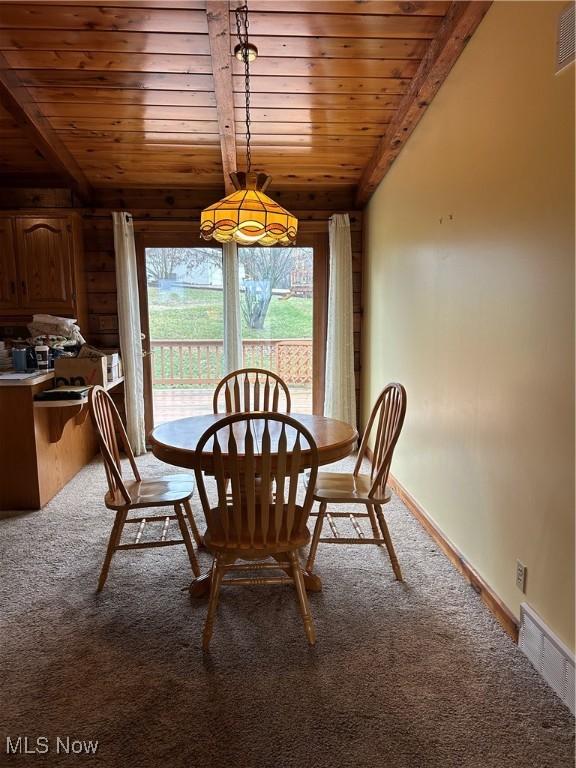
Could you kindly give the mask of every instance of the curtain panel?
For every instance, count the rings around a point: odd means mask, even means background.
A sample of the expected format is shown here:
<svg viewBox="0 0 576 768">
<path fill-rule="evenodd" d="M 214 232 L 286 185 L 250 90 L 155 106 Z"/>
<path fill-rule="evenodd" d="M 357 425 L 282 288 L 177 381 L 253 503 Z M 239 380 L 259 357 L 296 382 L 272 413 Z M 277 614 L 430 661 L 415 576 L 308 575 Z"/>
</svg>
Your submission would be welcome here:
<svg viewBox="0 0 576 768">
<path fill-rule="evenodd" d="M 113 221 L 117 290 L 119 333 L 122 362 L 125 379 L 124 383 L 126 407 L 126 427 L 129 440 L 135 455 L 140 455 L 146 452 L 143 385 L 143 356 L 136 256 L 132 216 L 125 212 L 112 212 Z"/>
<path fill-rule="evenodd" d="M 329 221 L 329 242 L 330 248 L 327 332 L 325 384 L 325 416 L 341 420 L 356 427 L 356 394 L 354 370 L 353 303 L 352 257 L 349 214 L 334 214 Z"/>
</svg>

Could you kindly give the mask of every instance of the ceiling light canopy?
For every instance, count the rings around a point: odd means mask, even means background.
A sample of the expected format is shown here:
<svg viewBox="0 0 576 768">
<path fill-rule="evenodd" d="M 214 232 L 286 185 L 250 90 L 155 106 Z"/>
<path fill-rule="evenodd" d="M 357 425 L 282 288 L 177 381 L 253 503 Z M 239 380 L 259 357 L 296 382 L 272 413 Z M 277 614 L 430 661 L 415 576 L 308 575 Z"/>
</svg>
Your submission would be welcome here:
<svg viewBox="0 0 576 768">
<path fill-rule="evenodd" d="M 235 56 L 239 61 L 244 62 L 247 56 L 249 62 L 251 63 L 257 59 L 258 55 L 258 50 L 256 46 L 250 43 L 240 43 L 235 46 L 234 53 Z"/>
<path fill-rule="evenodd" d="M 246 173 L 238 172 L 230 174 L 236 191 L 202 211 L 200 230 L 201 237 L 206 240 L 213 239 L 223 243 L 232 241 L 242 245 L 252 245 L 256 244 L 264 246 L 291 245 L 295 241 L 298 225 L 297 219 L 264 193 L 271 181 L 271 177 L 263 173 L 251 173 L 250 86 L 250 73 L 249 64 L 257 58 L 258 53 L 257 48 L 248 41 L 248 6 L 244 5 L 235 10 L 238 38 L 239 42 L 234 51 L 235 56 L 244 63 L 245 72 L 246 136 Z"/>
</svg>

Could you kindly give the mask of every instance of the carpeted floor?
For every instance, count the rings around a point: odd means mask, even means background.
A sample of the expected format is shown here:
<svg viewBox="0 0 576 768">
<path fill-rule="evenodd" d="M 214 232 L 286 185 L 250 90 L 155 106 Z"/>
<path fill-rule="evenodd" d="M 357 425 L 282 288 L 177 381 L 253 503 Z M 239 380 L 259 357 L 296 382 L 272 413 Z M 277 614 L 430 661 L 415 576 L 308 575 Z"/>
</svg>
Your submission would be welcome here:
<svg viewBox="0 0 576 768">
<path fill-rule="evenodd" d="M 117 554 L 104 593 L 96 595 L 95 587 L 112 518 L 101 503 L 104 480 L 103 468 L 96 462 L 82 472 L 42 511 L 0 520 L 0 765 L 67 766 L 80 760 L 114 768 L 218 768 L 231 765 L 240 768 L 562 768 L 573 765 L 574 720 L 484 608 L 477 596 L 457 573 L 397 499 L 385 508 L 406 582 L 395 582 L 386 553 L 375 548 L 320 547 L 317 564 L 325 590 L 310 597 L 319 641 L 314 649 L 308 648 L 291 587 L 231 588 L 223 592 L 209 658 L 199 647 L 207 601 L 191 599 L 183 588 L 191 579 L 183 547 Z M 6 737 L 28 736 L 31 750 L 37 737 L 50 737 L 48 754 L 6 755 Z M 99 741 L 95 759 L 56 752 L 56 737 Z M 152 456 L 140 461 L 147 471 L 166 471 Z"/>
</svg>

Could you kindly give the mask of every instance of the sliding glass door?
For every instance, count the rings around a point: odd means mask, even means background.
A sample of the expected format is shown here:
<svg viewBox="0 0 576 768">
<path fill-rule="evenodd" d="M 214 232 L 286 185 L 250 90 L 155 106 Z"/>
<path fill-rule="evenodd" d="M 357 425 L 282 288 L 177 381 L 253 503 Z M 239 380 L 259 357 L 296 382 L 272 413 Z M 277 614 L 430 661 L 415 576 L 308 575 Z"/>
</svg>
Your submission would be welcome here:
<svg viewBox="0 0 576 768">
<path fill-rule="evenodd" d="M 212 396 L 215 386 L 224 373 L 223 364 L 224 325 L 222 251 L 217 245 L 188 243 L 180 233 L 171 240 L 168 234 L 157 237 L 142 238 L 139 247 L 142 324 L 145 335 L 145 357 L 147 429 L 166 421 L 212 412 Z M 320 362 L 318 348 L 323 353 L 323 335 L 318 341 L 318 297 L 323 295 L 316 284 L 318 259 L 312 244 L 288 248 L 240 248 L 238 253 L 243 359 L 243 367 L 265 368 L 276 372 L 287 382 L 292 395 L 292 411 L 297 414 L 318 411 L 318 382 L 321 377 L 316 370 Z"/>
<path fill-rule="evenodd" d="M 312 413 L 313 345 L 313 249 L 301 247 L 285 248 L 252 248 L 239 248 L 240 290 L 240 302 L 242 317 L 243 356 L 244 366 L 266 368 L 279 374 L 289 386 L 292 398 L 292 411 L 302 413 Z"/>
<path fill-rule="evenodd" d="M 212 409 L 212 391 L 222 375 L 223 321 L 222 255 L 221 248 L 169 247 L 154 247 L 145 249 L 149 336 L 150 341 L 152 404 L 155 424 L 195 414 L 210 413 Z"/>
</svg>

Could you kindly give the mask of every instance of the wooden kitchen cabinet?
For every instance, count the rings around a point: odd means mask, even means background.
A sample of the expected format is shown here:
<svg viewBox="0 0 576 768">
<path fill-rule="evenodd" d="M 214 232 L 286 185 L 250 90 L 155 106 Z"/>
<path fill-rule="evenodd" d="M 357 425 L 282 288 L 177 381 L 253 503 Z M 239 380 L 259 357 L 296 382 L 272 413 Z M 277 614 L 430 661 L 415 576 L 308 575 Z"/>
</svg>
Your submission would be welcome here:
<svg viewBox="0 0 576 768">
<path fill-rule="evenodd" d="M 44 312 L 55 314 L 73 311 L 74 301 L 74 292 L 72 272 L 73 246 L 73 229 L 71 220 L 65 217 L 57 218 L 16 217 L 15 224 L 19 273 L 21 306 L 36 312 Z"/>
<path fill-rule="evenodd" d="M 81 230 L 80 219 L 76 214 L 50 213 L 41 215 L 17 212 L 3 213 L 0 217 L 0 321 L 4 324 L 14 321 L 28 322 L 34 313 L 45 313 L 78 318 L 81 325 L 87 326 Z"/>
<path fill-rule="evenodd" d="M 0 312 L 5 309 L 13 309 L 19 306 L 18 277 L 16 263 L 15 245 L 14 238 L 13 223 L 11 219 L 0 219 Z"/>
</svg>

